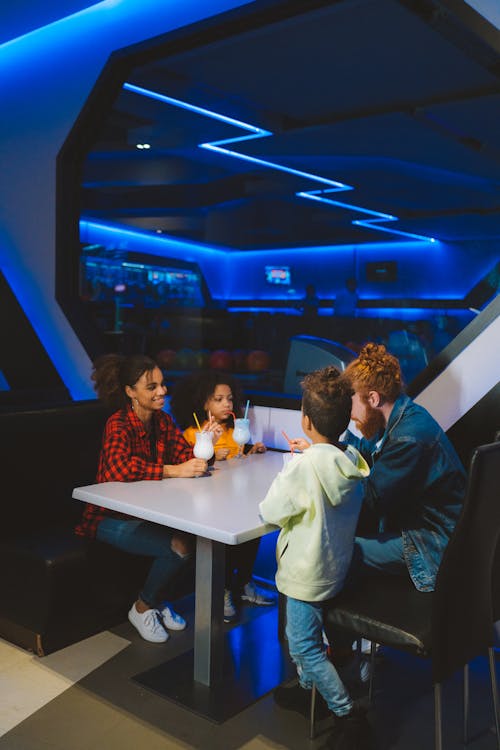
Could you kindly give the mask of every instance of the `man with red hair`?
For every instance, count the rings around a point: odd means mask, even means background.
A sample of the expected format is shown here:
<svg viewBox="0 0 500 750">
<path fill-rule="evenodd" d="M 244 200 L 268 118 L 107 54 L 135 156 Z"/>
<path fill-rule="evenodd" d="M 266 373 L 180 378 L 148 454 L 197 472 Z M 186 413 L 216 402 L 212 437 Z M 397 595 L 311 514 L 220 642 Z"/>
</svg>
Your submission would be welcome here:
<svg viewBox="0 0 500 750">
<path fill-rule="evenodd" d="M 465 491 L 465 472 L 453 447 L 441 428 L 425 408 L 414 403 L 404 392 L 399 361 L 383 345 L 371 343 L 364 346 L 357 358 L 349 364 L 343 376 L 347 378 L 353 389 L 351 418 L 363 437 L 359 438 L 348 430 L 346 441 L 359 450 L 371 466 L 370 474 L 365 480 L 364 505 L 376 520 L 378 528 L 372 536 L 356 536 L 354 564 L 359 563 L 389 573 L 409 575 L 419 591 L 432 591 L 443 554 L 460 512 Z"/>
</svg>

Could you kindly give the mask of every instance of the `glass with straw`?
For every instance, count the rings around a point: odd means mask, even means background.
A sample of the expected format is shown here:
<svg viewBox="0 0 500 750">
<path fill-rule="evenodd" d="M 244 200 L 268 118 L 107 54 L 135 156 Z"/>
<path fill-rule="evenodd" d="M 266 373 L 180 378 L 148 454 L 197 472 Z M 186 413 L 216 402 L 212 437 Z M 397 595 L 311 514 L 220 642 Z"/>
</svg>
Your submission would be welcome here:
<svg viewBox="0 0 500 750">
<path fill-rule="evenodd" d="M 195 443 L 193 449 L 193 455 L 197 458 L 203 459 L 207 461 L 214 455 L 214 449 L 212 435 L 208 430 L 202 430 L 196 414 L 193 411 L 193 416 L 195 420 L 198 430 L 195 434 Z"/>
<path fill-rule="evenodd" d="M 233 412 L 232 414 L 234 422 L 233 439 L 239 446 L 239 450 L 235 458 L 241 458 L 243 455 L 243 449 L 245 444 L 249 442 L 250 438 L 250 431 L 248 414 L 249 404 L 247 400 L 244 416 L 243 418 L 236 418 Z"/>
</svg>

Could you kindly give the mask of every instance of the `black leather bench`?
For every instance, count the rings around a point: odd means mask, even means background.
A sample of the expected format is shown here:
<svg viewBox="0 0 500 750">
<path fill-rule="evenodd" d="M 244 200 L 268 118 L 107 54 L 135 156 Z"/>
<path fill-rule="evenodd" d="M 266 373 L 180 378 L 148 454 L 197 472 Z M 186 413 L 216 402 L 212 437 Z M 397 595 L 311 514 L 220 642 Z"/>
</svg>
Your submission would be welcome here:
<svg viewBox="0 0 500 750">
<path fill-rule="evenodd" d="M 150 563 L 148 559 L 125 554 L 108 546 L 76 537 L 73 528 L 83 509 L 83 504 L 71 498 L 73 487 L 93 483 L 106 413 L 98 401 L 86 401 L 45 408 L 0 413 L 0 454 L 2 462 L 2 503 L 0 531 L 0 636 L 39 655 L 44 655 L 96 633 L 122 621 L 136 596 Z"/>
</svg>

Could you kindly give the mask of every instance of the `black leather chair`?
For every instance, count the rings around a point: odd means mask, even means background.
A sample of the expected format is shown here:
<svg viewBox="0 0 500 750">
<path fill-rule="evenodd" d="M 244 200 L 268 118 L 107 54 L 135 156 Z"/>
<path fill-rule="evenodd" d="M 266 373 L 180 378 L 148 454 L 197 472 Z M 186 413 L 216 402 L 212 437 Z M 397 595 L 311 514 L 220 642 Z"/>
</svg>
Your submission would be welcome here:
<svg viewBox="0 0 500 750">
<path fill-rule="evenodd" d="M 498 748 L 500 743 L 497 690 L 493 649 L 494 638 L 493 621 L 492 574 L 500 531 L 500 443 L 494 443 L 477 448 L 472 458 L 463 510 L 447 548 L 438 574 L 435 591 L 431 593 L 418 592 L 409 578 L 368 573 L 357 586 L 340 594 L 325 613 L 325 626 L 329 632 L 339 628 L 352 634 L 353 638 L 364 637 L 372 641 L 371 680 L 374 676 L 376 643 L 431 659 L 435 701 L 435 749 L 442 750 L 441 705 L 441 684 L 461 667 L 464 671 L 464 743 L 468 738 L 468 663 L 477 656 L 488 651 Z M 311 712 L 311 736 L 314 736 L 314 716 Z"/>
</svg>

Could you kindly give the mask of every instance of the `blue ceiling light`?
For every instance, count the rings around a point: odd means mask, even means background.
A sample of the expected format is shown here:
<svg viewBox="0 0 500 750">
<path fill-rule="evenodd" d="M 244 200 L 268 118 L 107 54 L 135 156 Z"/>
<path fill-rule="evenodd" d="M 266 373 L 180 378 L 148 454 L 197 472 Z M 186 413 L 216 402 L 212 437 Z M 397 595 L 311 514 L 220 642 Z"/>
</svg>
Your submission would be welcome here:
<svg viewBox="0 0 500 750">
<path fill-rule="evenodd" d="M 298 170 L 289 167 L 248 155 L 237 152 L 226 148 L 222 148 L 220 144 L 234 143 L 258 137 L 258 136 L 245 136 L 240 138 L 228 139 L 216 142 L 199 144 L 199 147 L 226 155 L 256 164 L 292 174 L 293 175 L 309 179 L 329 185 L 334 186 L 339 190 L 352 190 L 352 187 L 327 178 Z"/>
<path fill-rule="evenodd" d="M 280 164 L 241 153 L 225 147 L 229 144 L 233 145 L 244 141 L 272 136 L 272 132 L 201 107 L 128 83 L 124 83 L 123 88 L 128 91 L 154 99 L 249 131 L 247 135 L 211 142 L 199 143 L 198 147 L 227 156 L 294 175 L 330 186 L 328 189 L 297 192 L 295 196 L 314 200 L 352 211 L 369 215 L 374 218 L 353 220 L 351 224 L 408 238 L 431 243 L 437 242 L 434 238 L 429 237 L 394 229 L 386 226 L 380 226 L 380 222 L 391 222 L 398 221 L 398 217 L 352 204 L 333 200 L 324 196 L 333 192 L 341 192 L 353 190 L 352 186 L 318 175 L 291 168 Z"/>
<path fill-rule="evenodd" d="M 436 239 L 383 226 L 377 226 L 381 222 L 388 222 L 398 221 L 398 217 L 385 213 L 379 212 L 343 202 L 333 200 L 329 198 L 325 198 L 324 194 L 333 191 L 325 190 L 323 191 L 303 191 L 296 193 L 297 196 L 313 200 L 354 211 L 367 214 L 376 218 L 368 219 L 359 219 L 351 221 L 353 225 L 361 226 L 422 241 L 432 243 L 436 242 Z"/>
<path fill-rule="evenodd" d="M 232 118 L 183 101 L 175 98 L 128 83 L 123 83 L 123 89 L 140 95 L 196 113 L 227 124 L 242 128 L 249 131 L 254 134 L 254 137 L 259 137 L 272 135 L 272 133 L 257 127 Z"/>
<path fill-rule="evenodd" d="M 129 240 L 136 242 L 142 239 L 147 247 L 147 253 L 165 257 L 171 251 L 179 252 L 179 257 L 188 260 L 194 260 L 201 256 L 226 255 L 226 248 L 219 248 L 215 246 L 210 246 L 192 241 L 178 239 L 163 233 L 159 234 L 157 230 L 152 234 L 150 230 L 132 229 L 121 225 L 81 219 L 79 224 L 81 241 L 86 242 L 90 238 L 93 243 L 101 243 L 105 245 L 108 242 L 115 243 L 119 241 L 118 249 L 121 249 L 121 245 Z M 188 257 L 187 253 L 193 253 L 192 257 Z"/>
</svg>

